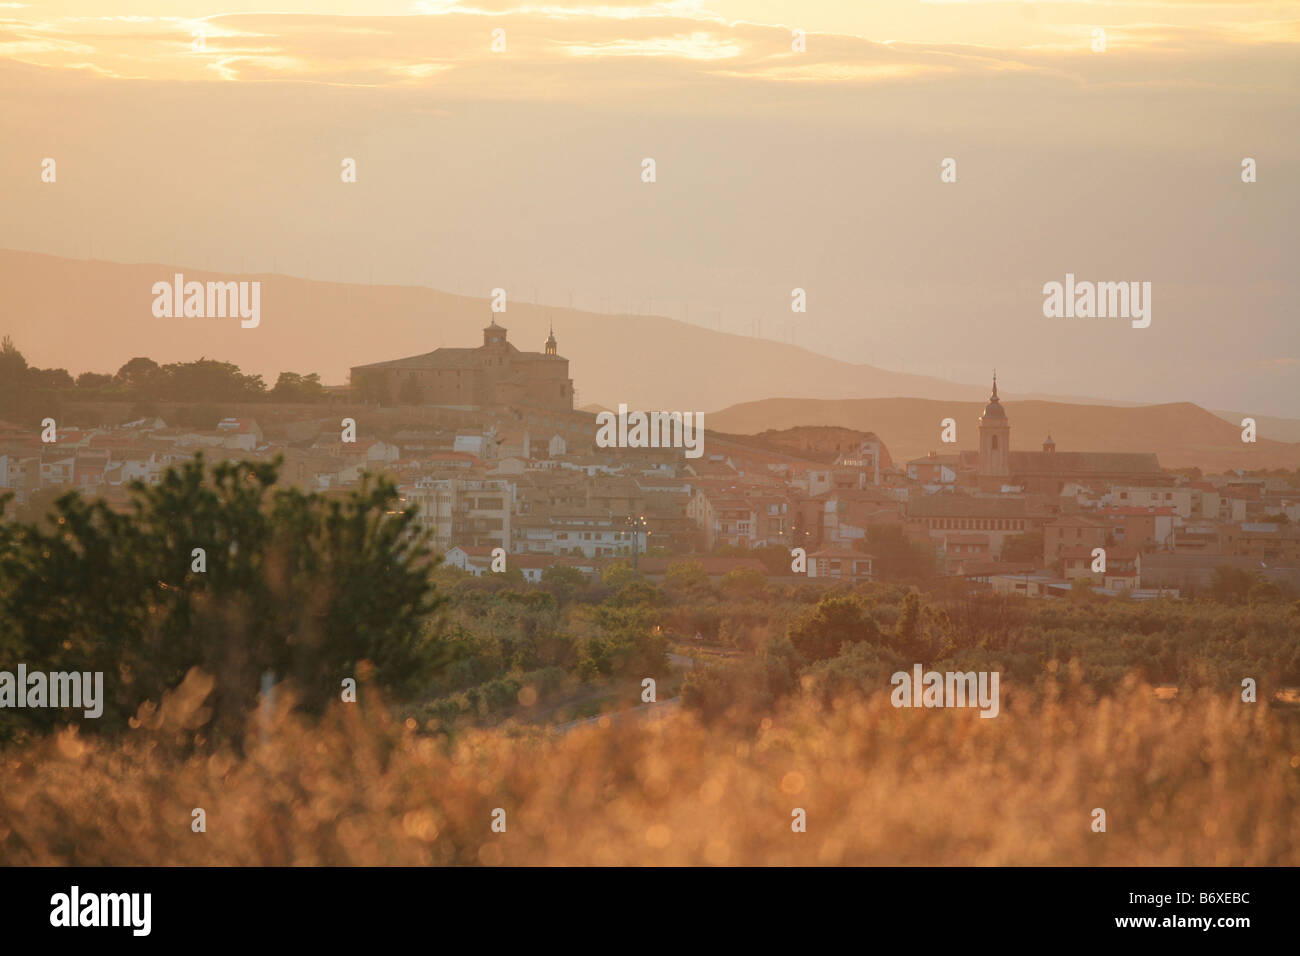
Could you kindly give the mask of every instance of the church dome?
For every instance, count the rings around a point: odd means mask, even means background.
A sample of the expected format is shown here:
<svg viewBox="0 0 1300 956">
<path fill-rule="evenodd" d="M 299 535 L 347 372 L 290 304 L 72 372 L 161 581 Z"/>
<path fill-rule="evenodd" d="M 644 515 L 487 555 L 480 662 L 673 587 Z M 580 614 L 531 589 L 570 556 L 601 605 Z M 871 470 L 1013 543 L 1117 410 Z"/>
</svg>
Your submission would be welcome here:
<svg viewBox="0 0 1300 956">
<path fill-rule="evenodd" d="M 997 391 L 996 379 L 996 375 L 994 375 L 992 390 L 991 395 L 981 417 L 981 420 L 1006 420 L 1007 416 L 1000 402 Z"/>
</svg>

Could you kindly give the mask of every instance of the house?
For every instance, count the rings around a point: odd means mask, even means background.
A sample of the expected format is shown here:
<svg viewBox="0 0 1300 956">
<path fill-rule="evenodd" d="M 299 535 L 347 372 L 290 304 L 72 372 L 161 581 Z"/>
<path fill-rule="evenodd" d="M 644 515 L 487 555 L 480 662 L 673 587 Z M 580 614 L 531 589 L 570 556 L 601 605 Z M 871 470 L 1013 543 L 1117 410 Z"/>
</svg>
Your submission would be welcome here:
<svg viewBox="0 0 1300 956">
<path fill-rule="evenodd" d="M 416 509 L 416 524 L 431 533 L 435 547 L 446 548 L 456 543 L 467 546 L 512 547 L 512 519 L 514 511 L 514 485 L 503 479 L 458 478 L 421 478 L 405 490 L 405 501 Z"/>
<path fill-rule="evenodd" d="M 1117 590 L 1133 590 L 1139 586 L 1139 575 L 1137 566 L 1138 550 L 1113 545 L 1104 549 L 1105 571 L 1094 571 L 1093 566 L 1100 564 L 1100 557 L 1093 554 L 1094 549 L 1086 546 L 1071 546 L 1062 550 L 1059 559 L 1059 570 L 1063 578 L 1070 580 L 1080 577 L 1086 577 L 1102 588 Z"/>
<path fill-rule="evenodd" d="M 221 447 L 234 450 L 251 451 L 262 445 L 264 440 L 262 430 L 254 419 L 224 418 L 218 422 L 215 432 L 220 438 Z"/>
<path fill-rule="evenodd" d="M 578 557 L 543 555 L 505 554 L 505 570 L 518 569 L 528 583 L 540 583 L 546 570 L 552 567 L 571 567 L 590 577 L 599 576 L 601 566 L 597 562 Z M 492 573 L 493 548 L 484 546 L 457 546 L 447 549 L 443 556 L 445 563 L 477 576 Z"/>
<path fill-rule="evenodd" d="M 1102 508 L 1097 513 L 1098 518 L 1110 524 L 1109 539 L 1133 549 L 1159 550 L 1170 547 L 1173 537 L 1176 510 L 1169 506 L 1128 506 Z"/>
<path fill-rule="evenodd" d="M 946 533 L 954 531 L 975 531 L 988 533 L 990 554 L 1000 555 L 1007 538 L 1039 530 L 1052 518 L 1040 499 L 1016 495 L 974 495 L 941 493 L 912 497 L 907 504 L 907 530 L 910 535 L 923 541 L 927 539 L 938 544 Z"/>
<path fill-rule="evenodd" d="M 1044 538 L 1044 566 L 1049 567 L 1057 566 L 1065 549 L 1090 549 L 1106 546 L 1110 531 L 1110 524 L 1105 520 L 1084 515 L 1069 515 L 1044 523 L 1042 527 Z"/>
<path fill-rule="evenodd" d="M 766 493 L 759 491 L 749 494 L 727 490 L 718 491 L 699 489 L 687 506 L 687 513 L 703 533 L 705 550 L 712 550 L 721 545 L 755 548 L 766 546 L 789 547 L 790 523 L 790 500 L 786 495 Z"/>
<path fill-rule="evenodd" d="M 1071 583 L 1045 573 L 1029 573 L 1025 574 L 995 574 L 990 577 L 991 589 L 995 594 L 1018 595 L 1032 598 L 1059 597 L 1069 595 L 1071 588 Z"/>
<path fill-rule="evenodd" d="M 939 455 L 932 451 L 925 457 L 907 461 L 907 477 L 924 485 L 951 485 L 956 483 L 958 476 L 959 456 L 955 454 Z"/>
<path fill-rule="evenodd" d="M 990 561 L 991 542 L 988 533 L 957 532 L 943 535 L 940 541 L 940 550 L 947 572 L 952 573 L 968 563 L 981 563 Z"/>
<path fill-rule="evenodd" d="M 826 549 L 809 554 L 807 574 L 809 578 L 827 579 L 848 583 L 859 583 L 868 582 L 873 579 L 873 556 L 860 552 L 843 549 Z"/>
</svg>

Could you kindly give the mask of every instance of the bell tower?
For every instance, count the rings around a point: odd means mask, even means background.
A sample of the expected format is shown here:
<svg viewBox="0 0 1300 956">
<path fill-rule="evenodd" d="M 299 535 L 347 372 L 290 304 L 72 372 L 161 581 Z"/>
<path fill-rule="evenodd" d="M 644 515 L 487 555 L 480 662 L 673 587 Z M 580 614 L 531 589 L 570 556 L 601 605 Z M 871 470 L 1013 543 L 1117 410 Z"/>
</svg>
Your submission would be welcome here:
<svg viewBox="0 0 1300 956">
<path fill-rule="evenodd" d="M 499 348 L 504 346 L 506 342 L 507 329 L 497 324 L 493 316 L 489 326 L 483 328 L 483 347 L 495 347 Z"/>
<path fill-rule="evenodd" d="M 991 396 L 979 420 L 979 474 L 992 477 L 1003 477 L 1010 475 L 1009 462 L 1009 445 L 1010 427 L 1008 418 L 1000 402 L 997 391 L 996 372 L 994 372 Z"/>
</svg>

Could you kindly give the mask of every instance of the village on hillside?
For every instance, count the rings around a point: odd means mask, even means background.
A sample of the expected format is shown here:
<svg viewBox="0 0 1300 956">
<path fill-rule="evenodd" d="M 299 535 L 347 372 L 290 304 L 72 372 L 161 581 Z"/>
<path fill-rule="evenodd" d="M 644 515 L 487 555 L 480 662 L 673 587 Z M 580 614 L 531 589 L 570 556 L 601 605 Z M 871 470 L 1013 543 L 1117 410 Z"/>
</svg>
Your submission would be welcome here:
<svg viewBox="0 0 1300 956">
<path fill-rule="evenodd" d="M 200 452 L 209 460 L 283 460 L 280 481 L 327 494 L 356 487 L 366 472 L 388 475 L 448 563 L 476 575 L 491 573 L 495 548 L 533 582 L 550 566 L 566 565 L 593 576 L 611 561 L 632 560 L 651 580 L 664 574 L 671 560 L 693 554 L 712 579 L 744 568 L 770 575 L 855 583 L 917 574 L 945 578 L 970 590 L 1049 598 L 1089 590 L 1092 594 L 1139 599 L 1204 593 L 1224 573 L 1300 591 L 1300 490 L 1292 479 L 1234 473 L 1199 476 L 1162 469 L 1155 455 L 1058 449 L 1050 435 L 1012 443 L 1013 408 L 1004 408 L 994 385 L 978 424 L 979 448 L 896 462 L 875 433 L 810 427 L 752 437 L 706 433 L 702 457 L 686 458 L 678 448 L 601 448 L 595 443 L 596 416 L 574 409 L 574 387 L 553 330 L 541 353 L 519 350 L 494 320 L 477 348 L 451 348 L 353 369 L 351 386 L 334 390 L 328 405 L 245 405 L 209 429 L 168 423 L 169 409 L 134 421 L 81 428 L 60 421 L 53 436 L 0 422 L 0 488 L 13 492 L 17 509 L 36 508 L 70 488 L 125 508 L 132 482 L 157 483 L 167 468 Z"/>
</svg>

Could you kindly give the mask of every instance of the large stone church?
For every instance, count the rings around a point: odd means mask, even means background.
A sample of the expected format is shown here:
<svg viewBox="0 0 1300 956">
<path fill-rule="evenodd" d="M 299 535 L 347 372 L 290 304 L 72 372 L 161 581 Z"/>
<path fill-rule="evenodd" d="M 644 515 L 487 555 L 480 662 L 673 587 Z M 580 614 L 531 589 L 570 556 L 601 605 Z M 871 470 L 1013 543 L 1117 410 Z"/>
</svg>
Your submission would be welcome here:
<svg viewBox="0 0 1300 956">
<path fill-rule="evenodd" d="M 1043 443 L 1041 451 L 1015 451 L 1011 450 L 1010 421 L 999 399 L 995 373 L 991 394 L 978 423 L 979 440 L 978 463 L 976 471 L 977 484 L 983 490 L 997 491 L 1006 486 L 1022 487 L 1026 492 L 1059 495 L 1066 484 L 1074 482 L 1099 489 L 1114 483 L 1137 484 L 1163 484 L 1171 480 L 1163 474 L 1155 453 L 1057 451 L 1055 442 L 1049 434 Z"/>
<path fill-rule="evenodd" d="M 351 383 L 363 396 L 391 403 L 475 407 L 493 406 L 530 407 L 567 411 L 573 409 L 573 383 L 568 371 L 568 360 L 558 355 L 557 339 L 552 329 L 542 352 L 524 352 L 507 341 L 507 329 L 493 321 L 483 329 L 483 343 L 477 348 L 440 348 L 426 354 L 352 367 Z"/>
</svg>

